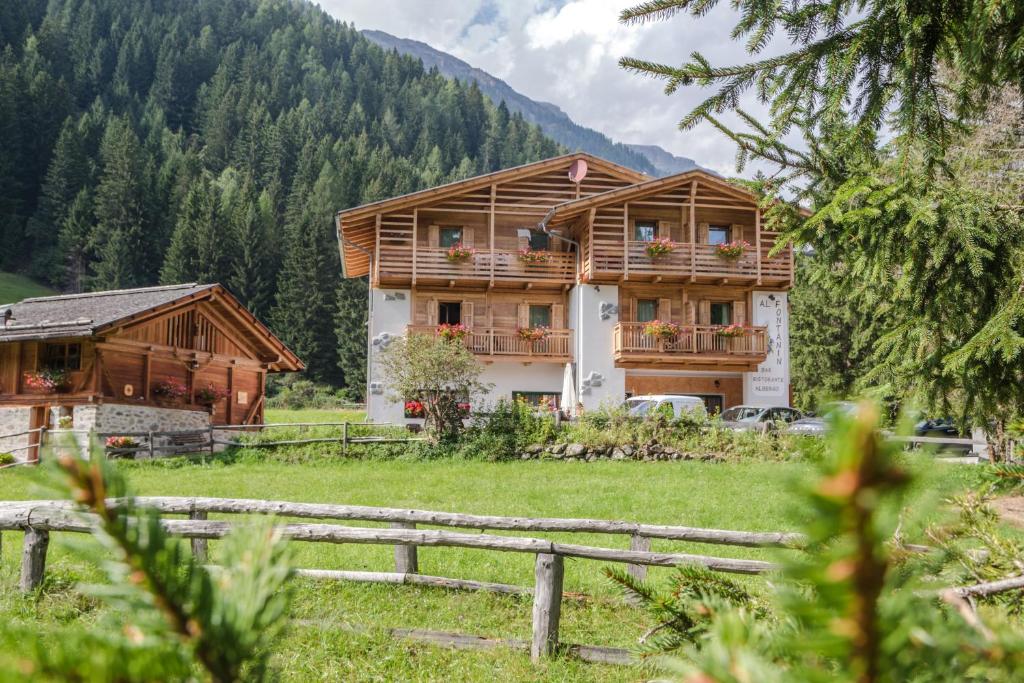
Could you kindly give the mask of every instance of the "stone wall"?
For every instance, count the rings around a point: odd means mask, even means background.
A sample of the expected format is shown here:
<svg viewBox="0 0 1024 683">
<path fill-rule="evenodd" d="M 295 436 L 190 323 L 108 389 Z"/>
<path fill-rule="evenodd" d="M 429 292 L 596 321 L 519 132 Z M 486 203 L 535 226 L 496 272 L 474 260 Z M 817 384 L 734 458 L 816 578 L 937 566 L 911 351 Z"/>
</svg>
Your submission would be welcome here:
<svg viewBox="0 0 1024 683">
<path fill-rule="evenodd" d="M 75 406 L 73 414 L 74 430 L 92 430 L 103 433 L 163 431 L 206 431 L 211 423 L 208 412 L 148 406 L 104 403 Z"/>
<path fill-rule="evenodd" d="M 31 408 L 25 407 L 6 407 L 0 409 L 0 453 L 7 453 L 13 449 L 28 445 L 31 435 L 4 438 L 3 434 L 13 434 L 23 432 L 30 428 L 31 414 Z M 27 457 L 28 452 L 24 449 L 12 453 L 18 461 L 24 461 Z"/>
</svg>

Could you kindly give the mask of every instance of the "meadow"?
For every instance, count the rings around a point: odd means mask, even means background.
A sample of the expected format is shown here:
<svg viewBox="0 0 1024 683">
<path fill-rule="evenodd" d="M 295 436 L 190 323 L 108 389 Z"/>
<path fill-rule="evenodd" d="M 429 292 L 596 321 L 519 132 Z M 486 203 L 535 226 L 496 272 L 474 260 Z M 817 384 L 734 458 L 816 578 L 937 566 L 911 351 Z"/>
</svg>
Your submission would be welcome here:
<svg viewBox="0 0 1024 683">
<path fill-rule="evenodd" d="M 180 458 L 122 464 L 136 493 L 154 495 L 200 495 L 409 507 L 484 514 L 599 518 L 748 530 L 792 530 L 807 517 L 795 494 L 814 480 L 814 467 L 808 463 L 751 461 L 721 462 L 487 462 L 447 459 L 434 460 L 382 459 L 367 448 L 350 458 L 319 456 L 297 463 L 288 461 L 289 451 L 278 449 L 250 457 L 188 461 Z M 296 580 L 291 624 L 273 659 L 284 680 L 636 680 L 643 676 L 636 668 L 586 664 L 563 656 L 535 666 L 526 654 L 500 649 L 486 652 L 460 651 L 392 639 L 373 628 L 408 627 L 521 639 L 530 637 L 530 598 L 414 587 Z M 0 618 L 29 627 L 74 623 L 90 626 L 106 608 L 75 590 L 78 582 L 99 580 L 96 549 L 71 548 L 66 536 L 54 535 L 45 585 L 36 596 L 23 596 L 14 591 L 20 559 L 20 534 L 5 532 L 0 570 Z M 652 624 L 646 613 L 625 604 L 620 593 L 601 575 L 602 562 L 568 559 L 564 590 L 587 596 L 563 602 L 562 641 L 630 648 Z M 428 548 L 419 550 L 421 573 L 532 586 L 532 556 L 448 548 Z M 294 544 L 292 548 L 296 567 L 393 571 L 392 549 L 386 546 Z M 949 494 L 975 483 L 977 467 L 933 464 L 925 454 L 907 460 L 917 473 L 909 508 L 924 511 Z M 41 497 L 40 470 L 14 469 L 0 472 L 0 501 Z M 652 549 L 778 560 L 785 551 L 735 548 L 655 541 Z M 335 411 L 268 411 L 267 422 L 358 419 L 360 415 Z M 573 542 L 627 548 L 626 537 L 580 534 L 534 534 Z M 653 569 L 650 579 L 663 582 L 671 569 Z M 763 578 L 742 579 L 759 590 L 765 590 Z M 369 632 L 353 633 L 348 627 L 371 627 Z M 216 562 L 218 543 L 211 542 L 211 555 Z"/>
<path fill-rule="evenodd" d="M 48 296 L 57 294 L 57 292 L 26 277 L 12 273 L 0 271 L 0 304 L 7 303 L 14 303 L 23 299 L 31 297 Z"/>
</svg>

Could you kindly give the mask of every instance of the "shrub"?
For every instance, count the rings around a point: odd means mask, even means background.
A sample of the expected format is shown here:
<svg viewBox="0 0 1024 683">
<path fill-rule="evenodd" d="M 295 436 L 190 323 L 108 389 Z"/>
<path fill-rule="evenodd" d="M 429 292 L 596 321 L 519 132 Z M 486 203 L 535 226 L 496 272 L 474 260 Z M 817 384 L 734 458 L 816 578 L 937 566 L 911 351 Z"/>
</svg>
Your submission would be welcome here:
<svg viewBox="0 0 1024 683">
<path fill-rule="evenodd" d="M 5 453 L 0 453 L 0 465 L 6 465 L 13 464 L 16 460 L 15 456 L 11 453 Z"/>
<path fill-rule="evenodd" d="M 306 409 L 344 409 L 356 402 L 357 396 L 347 388 L 338 389 L 325 385 L 317 384 L 292 373 L 287 373 L 291 376 L 281 378 L 272 375 L 268 382 L 268 390 L 267 407 L 299 410 Z"/>
<path fill-rule="evenodd" d="M 469 428 L 460 440 L 458 453 L 467 459 L 508 460 L 517 458 L 528 445 L 550 442 L 555 437 L 554 417 L 548 412 L 540 412 L 523 401 L 510 401 L 501 399 L 489 412 L 476 414 Z"/>
</svg>

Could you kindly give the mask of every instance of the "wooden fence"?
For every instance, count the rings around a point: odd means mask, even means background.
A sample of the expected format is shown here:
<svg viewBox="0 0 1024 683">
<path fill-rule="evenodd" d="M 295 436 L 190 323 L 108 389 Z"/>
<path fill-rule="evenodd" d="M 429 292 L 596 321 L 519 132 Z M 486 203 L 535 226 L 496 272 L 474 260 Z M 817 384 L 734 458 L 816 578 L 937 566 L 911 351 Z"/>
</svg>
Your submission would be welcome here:
<svg viewBox="0 0 1024 683">
<path fill-rule="evenodd" d="M 269 514 L 301 519 L 361 521 L 389 524 L 389 528 L 354 527 L 320 523 L 283 523 L 280 528 L 292 541 L 394 545 L 395 572 L 378 572 L 298 569 L 295 574 L 316 579 L 376 582 L 533 595 L 532 632 L 529 648 L 534 661 L 563 649 L 589 661 L 624 663 L 632 658 L 627 650 L 597 646 L 560 644 L 559 634 L 565 557 L 627 564 L 630 574 L 642 579 L 648 566 L 700 565 L 716 571 L 757 575 L 777 570 L 777 565 L 764 561 L 693 554 L 652 552 L 651 539 L 682 541 L 730 546 L 798 549 L 805 539 L 799 534 L 780 532 L 757 532 L 646 524 L 611 520 L 490 516 L 408 509 L 241 499 L 170 497 L 140 497 L 135 503 L 167 515 L 188 515 L 188 520 L 164 519 L 161 524 L 171 535 L 191 539 L 193 553 L 203 562 L 207 558 L 207 540 L 221 538 L 233 530 L 232 522 L 207 519 L 209 514 Z M 43 580 L 50 531 L 89 533 L 97 523 L 96 517 L 78 512 L 66 501 L 0 502 L 0 530 L 24 531 L 20 590 L 33 591 Z M 418 574 L 418 546 L 468 548 L 535 555 L 534 587 L 530 587 Z M 630 550 L 564 543 L 541 538 L 419 529 L 417 524 L 484 531 L 566 532 L 629 535 Z M 460 647 L 494 647 L 496 640 L 480 636 L 392 628 L 393 635 Z M 1003 581 L 952 589 L 962 597 L 1024 588 L 1024 577 L 1012 577 Z M 506 641 L 506 645 L 526 648 L 522 641 Z M 912 550 L 923 550 L 922 546 L 907 546 Z"/>
</svg>

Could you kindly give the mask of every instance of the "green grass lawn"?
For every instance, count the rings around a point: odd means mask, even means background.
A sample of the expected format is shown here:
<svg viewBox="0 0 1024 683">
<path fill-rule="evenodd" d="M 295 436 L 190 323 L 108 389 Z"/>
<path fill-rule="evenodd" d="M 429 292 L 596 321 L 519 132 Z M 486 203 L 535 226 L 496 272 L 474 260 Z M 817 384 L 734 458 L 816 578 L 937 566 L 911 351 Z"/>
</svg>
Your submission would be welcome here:
<svg viewBox="0 0 1024 683">
<path fill-rule="evenodd" d="M 205 464 L 164 461 L 124 465 L 136 492 L 153 495 L 209 495 L 420 508 L 486 514 L 586 517 L 750 530 L 787 530 L 796 528 L 804 514 L 794 493 L 813 479 L 813 469 L 807 464 L 760 462 L 703 463 L 697 462 L 487 462 L 318 459 L 298 466 L 269 457 L 262 461 Z M 530 635 L 530 599 L 399 586 L 298 581 L 292 616 L 303 623 L 290 628 L 274 659 L 285 680 L 577 680 L 636 681 L 645 675 L 634 668 L 590 665 L 561 657 L 535 667 L 523 653 L 458 651 L 390 639 L 379 633 L 354 635 L 339 626 L 410 627 L 525 639 Z M 0 564 L 0 620 L 91 624 L 103 606 L 77 596 L 74 585 L 99 575 L 59 534 L 52 540 L 46 585 L 38 597 L 22 597 L 16 591 L 21 536 L 7 532 Z M 566 560 L 565 591 L 587 593 L 589 599 L 564 601 L 561 637 L 566 642 L 631 647 L 651 623 L 643 612 L 628 606 L 602 576 L 600 561 Z M 533 556 L 449 548 L 419 549 L 421 573 L 531 586 Z M 294 543 L 296 567 L 393 571 L 391 547 Z M 971 482 L 978 468 L 934 464 L 922 461 L 911 508 L 925 510 L 929 501 L 956 491 Z M 37 497 L 37 472 L 18 468 L 0 471 L 0 500 Z M 653 549 L 775 560 L 783 552 L 654 541 Z M 532 534 L 594 545 L 628 548 L 626 537 L 582 534 Z M 294 421 L 335 418 L 303 411 Z M 650 574 L 655 581 L 664 580 L 670 570 L 657 568 Z M 764 581 L 753 576 L 743 580 L 764 589 Z M 279 412 L 268 412 L 268 422 L 285 419 Z M 217 543 L 210 543 L 216 561 Z"/>
<path fill-rule="evenodd" d="M 37 283 L 26 277 L 12 273 L 0 272 L 0 304 L 17 302 L 25 298 L 58 294 L 55 290 Z"/>
</svg>

